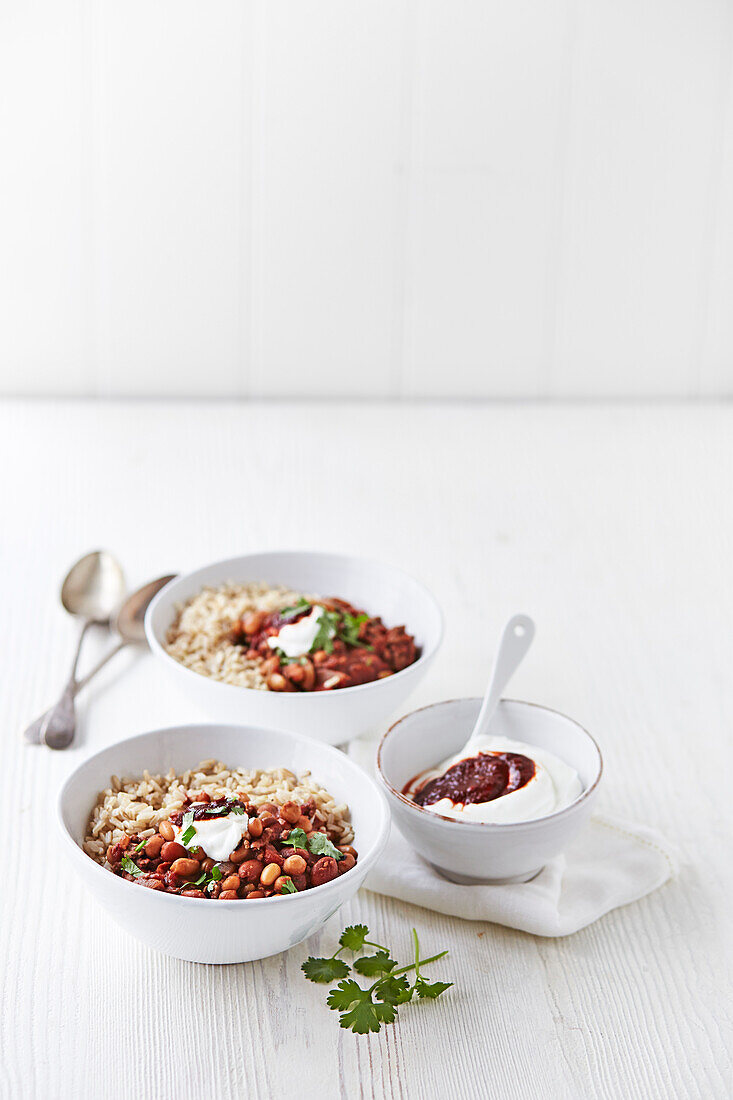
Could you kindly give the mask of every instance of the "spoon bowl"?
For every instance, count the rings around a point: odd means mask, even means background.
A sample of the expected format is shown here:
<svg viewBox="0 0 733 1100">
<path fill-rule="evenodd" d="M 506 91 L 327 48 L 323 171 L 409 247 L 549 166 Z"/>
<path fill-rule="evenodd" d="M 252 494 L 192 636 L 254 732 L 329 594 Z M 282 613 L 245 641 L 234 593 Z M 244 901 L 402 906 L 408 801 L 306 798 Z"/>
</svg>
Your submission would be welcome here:
<svg viewBox="0 0 733 1100">
<path fill-rule="evenodd" d="M 94 623 L 107 623 L 125 595 L 125 581 L 123 571 L 119 563 L 113 555 L 106 551 L 95 551 L 84 556 L 72 566 L 62 584 L 61 593 L 61 603 L 68 613 Z"/>
</svg>

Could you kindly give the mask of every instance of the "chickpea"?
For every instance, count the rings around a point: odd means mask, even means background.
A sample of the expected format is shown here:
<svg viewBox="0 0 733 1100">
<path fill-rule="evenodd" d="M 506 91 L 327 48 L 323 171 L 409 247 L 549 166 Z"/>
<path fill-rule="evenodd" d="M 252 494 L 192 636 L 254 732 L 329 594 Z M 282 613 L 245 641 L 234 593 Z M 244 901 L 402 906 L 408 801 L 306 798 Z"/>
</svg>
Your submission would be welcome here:
<svg viewBox="0 0 733 1100">
<path fill-rule="evenodd" d="M 299 819 L 301 815 L 299 804 L 293 801 L 288 801 L 283 804 L 280 810 L 281 817 L 286 821 L 294 825 Z"/>
<path fill-rule="evenodd" d="M 307 832 L 311 829 L 312 826 L 310 818 L 302 814 L 298 819 L 295 826 Z"/>
<path fill-rule="evenodd" d="M 247 614 L 243 617 L 242 623 L 244 631 L 247 635 L 253 635 L 258 633 L 261 629 L 265 616 L 265 612 L 259 611 L 254 611 Z"/>
<path fill-rule="evenodd" d="M 307 865 L 306 860 L 301 856 L 297 854 L 293 854 L 284 860 L 282 870 L 287 875 L 296 875 L 305 873 Z"/>
<path fill-rule="evenodd" d="M 266 865 L 260 875 L 260 884 L 265 887 L 271 887 L 280 875 L 280 866 L 276 863 L 271 863 Z"/>
</svg>

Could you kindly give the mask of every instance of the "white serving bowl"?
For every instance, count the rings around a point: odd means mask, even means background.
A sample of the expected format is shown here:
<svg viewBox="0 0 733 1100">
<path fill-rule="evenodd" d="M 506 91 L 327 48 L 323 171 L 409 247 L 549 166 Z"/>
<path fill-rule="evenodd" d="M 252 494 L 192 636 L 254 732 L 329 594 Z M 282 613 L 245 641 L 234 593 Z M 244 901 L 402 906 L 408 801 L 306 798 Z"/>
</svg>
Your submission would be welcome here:
<svg viewBox="0 0 733 1100">
<path fill-rule="evenodd" d="M 389 814 L 383 796 L 374 781 L 340 751 L 298 735 L 243 726 L 191 725 L 153 731 L 126 739 L 90 757 L 69 776 L 59 795 L 58 812 L 63 844 L 75 868 L 92 895 L 107 910 L 111 918 L 137 939 L 166 954 L 192 962 L 231 963 L 260 959 L 287 950 L 315 932 L 345 902 L 354 895 L 384 849 L 389 831 Z M 146 768 L 153 774 L 164 774 L 172 767 L 180 773 L 213 756 L 231 767 L 260 768 L 284 766 L 298 774 L 310 769 L 313 779 L 350 807 L 359 861 L 350 871 L 319 887 L 281 897 L 226 902 L 177 896 L 144 888 L 113 874 L 90 858 L 81 847 L 90 813 L 100 791 L 108 787 L 111 775 L 140 777 Z"/>
<path fill-rule="evenodd" d="M 482 700 L 475 697 L 438 703 L 414 712 L 397 721 L 382 738 L 377 757 L 377 772 L 385 788 L 393 817 L 401 832 L 419 854 L 449 880 L 463 884 L 525 882 L 536 876 L 546 863 L 566 847 L 589 817 L 602 773 L 602 758 L 597 743 L 578 723 L 556 712 L 530 703 L 502 700 L 492 723 L 491 733 L 547 749 L 577 770 L 584 792 L 568 807 L 545 817 L 511 824 L 488 824 L 458 821 L 423 808 L 400 793 L 412 778 L 460 751 L 467 740 L 476 721 Z"/>
<path fill-rule="evenodd" d="M 275 729 L 293 729 L 331 744 L 341 744 L 377 727 L 399 709 L 429 669 L 442 639 L 442 613 L 428 590 L 402 570 L 381 563 L 341 554 L 296 551 L 257 553 L 222 561 L 180 576 L 166 586 L 151 603 L 144 621 L 148 642 L 162 669 L 201 706 L 207 719 L 228 722 L 244 722 Z M 163 645 L 178 606 L 207 586 L 233 581 L 242 583 L 262 580 L 308 593 L 343 598 L 381 618 L 387 626 L 404 624 L 422 652 L 415 664 L 383 680 L 334 691 L 286 693 L 250 689 L 223 683 L 193 672 L 168 655 Z"/>
</svg>

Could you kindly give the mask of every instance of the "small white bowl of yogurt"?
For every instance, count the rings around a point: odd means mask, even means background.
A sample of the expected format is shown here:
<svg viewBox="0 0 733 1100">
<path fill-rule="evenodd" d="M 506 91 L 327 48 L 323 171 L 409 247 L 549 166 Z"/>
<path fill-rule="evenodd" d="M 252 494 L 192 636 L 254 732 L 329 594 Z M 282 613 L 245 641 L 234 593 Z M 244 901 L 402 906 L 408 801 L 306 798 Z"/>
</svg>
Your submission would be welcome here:
<svg viewBox="0 0 733 1100">
<path fill-rule="evenodd" d="M 589 733 L 575 721 L 547 708 L 524 702 L 502 700 L 491 723 L 490 733 L 466 755 L 463 750 L 477 719 L 482 699 L 467 698 L 434 704 L 400 718 L 385 734 L 378 750 L 377 771 L 384 786 L 395 823 L 416 851 L 445 877 L 460 884 L 527 882 L 573 840 L 588 818 L 598 790 L 603 765 L 599 747 Z"/>
</svg>

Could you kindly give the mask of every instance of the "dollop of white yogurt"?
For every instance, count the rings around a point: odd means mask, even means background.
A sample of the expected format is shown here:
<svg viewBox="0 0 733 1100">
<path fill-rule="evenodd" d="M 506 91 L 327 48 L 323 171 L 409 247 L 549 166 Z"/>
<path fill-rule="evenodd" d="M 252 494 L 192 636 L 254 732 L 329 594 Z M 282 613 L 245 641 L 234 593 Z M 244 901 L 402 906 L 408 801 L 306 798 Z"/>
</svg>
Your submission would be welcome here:
<svg viewBox="0 0 733 1100">
<path fill-rule="evenodd" d="M 283 625 L 278 634 L 270 636 L 267 640 L 269 646 L 274 649 L 278 648 L 288 657 L 297 657 L 309 652 L 318 633 L 324 610 L 321 606 L 315 605 L 309 614 L 296 622 Z"/>
<path fill-rule="evenodd" d="M 444 798 L 434 803 L 423 805 L 423 809 L 459 820 L 476 822 L 505 824 L 536 819 L 553 813 L 568 806 L 582 793 L 583 787 L 577 772 L 554 754 L 540 747 L 498 736 L 488 736 L 477 742 L 475 755 L 482 753 L 512 753 L 524 755 L 535 762 L 535 774 L 525 785 L 487 802 L 463 804 Z M 464 752 L 446 760 L 435 768 L 422 773 L 412 781 L 406 793 L 410 798 L 427 782 L 444 774 L 447 770 L 467 757 Z"/>
<path fill-rule="evenodd" d="M 231 813 L 193 821 L 192 825 L 195 830 L 195 837 L 187 842 L 186 848 L 190 849 L 200 846 L 210 858 L 218 862 L 227 860 L 230 854 L 238 848 L 248 829 L 248 817 L 246 813 L 240 814 Z M 173 825 L 176 839 L 180 844 L 180 838 L 186 830 Z M 205 803 L 193 803 L 192 806 L 205 805 Z"/>
</svg>

